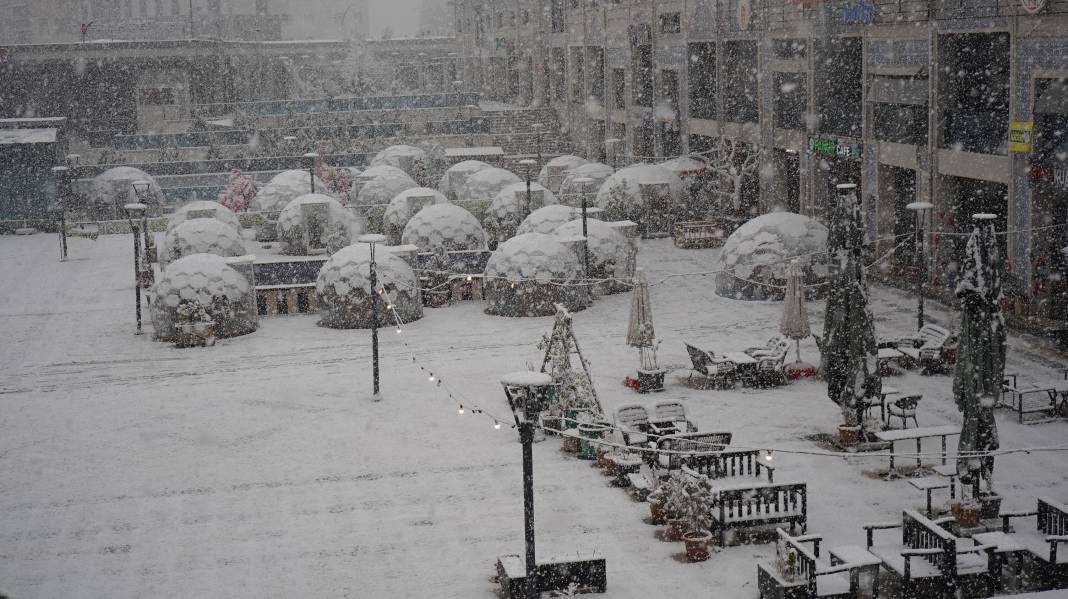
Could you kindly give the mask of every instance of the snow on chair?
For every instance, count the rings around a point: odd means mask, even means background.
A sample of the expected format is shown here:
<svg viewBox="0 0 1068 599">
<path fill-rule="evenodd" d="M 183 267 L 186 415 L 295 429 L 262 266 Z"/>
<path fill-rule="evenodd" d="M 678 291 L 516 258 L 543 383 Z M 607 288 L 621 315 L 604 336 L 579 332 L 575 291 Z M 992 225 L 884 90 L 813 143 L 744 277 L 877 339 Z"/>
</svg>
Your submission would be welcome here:
<svg viewBox="0 0 1068 599">
<path fill-rule="evenodd" d="M 892 418 L 897 418 L 901 420 L 902 429 L 907 428 L 907 420 L 912 419 L 914 423 L 918 428 L 918 422 L 916 414 L 918 402 L 922 399 L 922 395 L 909 395 L 899 398 L 887 407 L 887 418 L 888 422 Z"/>
<path fill-rule="evenodd" d="M 614 417 L 614 423 L 622 438 L 623 444 L 627 445 L 644 446 L 649 440 L 648 435 L 651 431 L 651 425 L 647 410 L 642 404 L 626 404 L 617 408 Z"/>
<path fill-rule="evenodd" d="M 693 366 L 687 381 L 691 380 L 695 372 L 702 374 L 705 379 L 702 389 L 707 389 L 711 383 L 719 383 L 722 387 L 729 383 L 733 387 L 736 377 L 736 365 L 727 358 L 715 357 L 711 353 L 687 343 L 685 345 Z"/>
<path fill-rule="evenodd" d="M 655 417 L 650 424 L 660 430 L 668 430 L 673 433 L 682 433 L 697 432 L 698 428 L 693 422 L 689 420 L 685 405 L 681 401 L 675 400 L 671 400 L 657 403 L 654 410 Z"/>
<path fill-rule="evenodd" d="M 936 325 L 928 324 L 921 327 L 915 336 L 896 339 L 896 349 L 904 354 L 912 361 L 919 366 L 924 374 L 928 374 L 944 371 L 946 366 L 955 362 L 956 336 L 946 329 Z"/>
</svg>

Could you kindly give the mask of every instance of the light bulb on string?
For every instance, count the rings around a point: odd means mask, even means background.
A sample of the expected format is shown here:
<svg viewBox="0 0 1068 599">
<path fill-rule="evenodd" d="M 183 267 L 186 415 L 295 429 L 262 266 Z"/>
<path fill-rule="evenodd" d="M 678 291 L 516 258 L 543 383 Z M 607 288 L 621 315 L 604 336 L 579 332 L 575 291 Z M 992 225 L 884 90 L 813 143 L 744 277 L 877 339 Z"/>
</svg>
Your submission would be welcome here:
<svg viewBox="0 0 1068 599">
<path fill-rule="evenodd" d="M 435 381 L 435 377 L 432 372 L 430 374 L 429 372 L 429 377 L 428 377 L 431 382 Z"/>
<path fill-rule="evenodd" d="M 458 412 L 459 415 L 463 415 L 464 413 L 464 409 L 462 403 L 459 407 Z"/>
<path fill-rule="evenodd" d="M 774 458 L 774 454 L 773 450 L 764 450 L 766 451 L 765 460 L 768 462 L 772 462 Z"/>
<path fill-rule="evenodd" d="M 402 329 L 399 327 L 396 328 L 396 333 L 399 334 L 403 333 L 402 332 Z"/>
<path fill-rule="evenodd" d="M 494 427 L 497 431 L 498 430 L 501 428 L 501 424 L 500 422 L 495 420 Z"/>
</svg>

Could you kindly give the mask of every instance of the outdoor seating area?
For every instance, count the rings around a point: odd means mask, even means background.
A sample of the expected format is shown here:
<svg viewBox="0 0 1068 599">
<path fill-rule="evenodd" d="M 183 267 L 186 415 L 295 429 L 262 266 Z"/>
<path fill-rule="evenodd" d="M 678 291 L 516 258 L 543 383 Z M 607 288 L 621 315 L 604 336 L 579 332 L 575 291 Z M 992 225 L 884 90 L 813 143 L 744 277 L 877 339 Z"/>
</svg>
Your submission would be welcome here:
<svg viewBox="0 0 1068 599">
<path fill-rule="evenodd" d="M 958 341 L 957 335 L 945 328 L 934 324 L 926 324 L 914 334 L 879 340 L 879 360 L 886 373 L 892 372 L 891 365 L 906 369 L 918 368 L 922 374 L 946 374 L 956 362 L 956 353 Z"/>
<path fill-rule="evenodd" d="M 686 382 L 691 382 L 697 373 L 703 377 L 701 388 L 733 388 L 739 381 L 743 386 L 762 387 L 785 385 L 788 381 L 784 368 L 786 356 L 790 346 L 789 340 L 776 336 L 771 339 L 766 346 L 751 347 L 739 352 L 729 352 L 718 354 L 689 343 L 684 343 L 692 364 L 692 369 Z"/>
</svg>

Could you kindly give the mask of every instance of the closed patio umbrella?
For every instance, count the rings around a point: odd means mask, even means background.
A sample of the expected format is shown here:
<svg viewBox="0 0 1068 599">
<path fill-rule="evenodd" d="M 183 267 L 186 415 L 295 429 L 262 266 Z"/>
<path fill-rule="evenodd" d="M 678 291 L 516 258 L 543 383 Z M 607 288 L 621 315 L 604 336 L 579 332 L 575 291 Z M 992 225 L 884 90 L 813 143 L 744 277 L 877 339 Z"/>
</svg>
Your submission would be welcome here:
<svg viewBox="0 0 1068 599">
<path fill-rule="evenodd" d="M 799 344 L 800 340 L 810 336 L 811 332 L 805 299 L 805 289 L 803 283 L 803 273 L 799 263 L 795 261 L 789 265 L 786 274 L 786 290 L 784 298 L 784 310 L 779 330 L 782 335 L 796 341 L 797 358 L 795 362 L 785 367 L 787 374 L 793 378 L 813 375 L 815 368 L 811 365 L 801 360 Z"/>
<path fill-rule="evenodd" d="M 638 269 L 636 274 L 637 282 L 632 292 L 630 312 L 627 335 L 627 344 L 639 349 L 641 369 L 651 371 L 658 369 L 655 348 L 656 344 L 655 333 L 652 320 L 652 313 L 648 282 L 643 269 Z"/>
</svg>

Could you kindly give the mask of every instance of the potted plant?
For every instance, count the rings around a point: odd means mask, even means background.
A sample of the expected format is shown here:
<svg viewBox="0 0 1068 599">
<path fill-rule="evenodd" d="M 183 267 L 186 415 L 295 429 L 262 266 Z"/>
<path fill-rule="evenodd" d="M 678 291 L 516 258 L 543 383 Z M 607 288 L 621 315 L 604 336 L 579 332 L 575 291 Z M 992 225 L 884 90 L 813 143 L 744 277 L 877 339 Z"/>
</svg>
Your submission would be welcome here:
<svg viewBox="0 0 1068 599">
<path fill-rule="evenodd" d="M 708 544 L 712 537 L 709 528 L 711 524 L 711 509 L 716 495 L 709 478 L 703 477 L 692 477 L 685 484 L 685 493 L 682 498 L 682 509 L 688 530 L 683 534 L 682 538 L 685 543 L 687 559 L 692 562 L 708 560 L 709 556 Z"/>
<path fill-rule="evenodd" d="M 796 550 L 788 546 L 784 541 L 779 540 L 776 546 L 776 562 L 779 573 L 786 582 L 793 582 L 797 574 L 797 555 Z"/>
<path fill-rule="evenodd" d="M 668 527 L 665 533 L 665 539 L 675 541 L 682 540 L 683 535 L 687 532 L 688 523 L 685 517 L 687 507 L 688 481 L 689 476 L 680 472 L 673 472 L 661 486 L 661 505 Z"/>
</svg>

